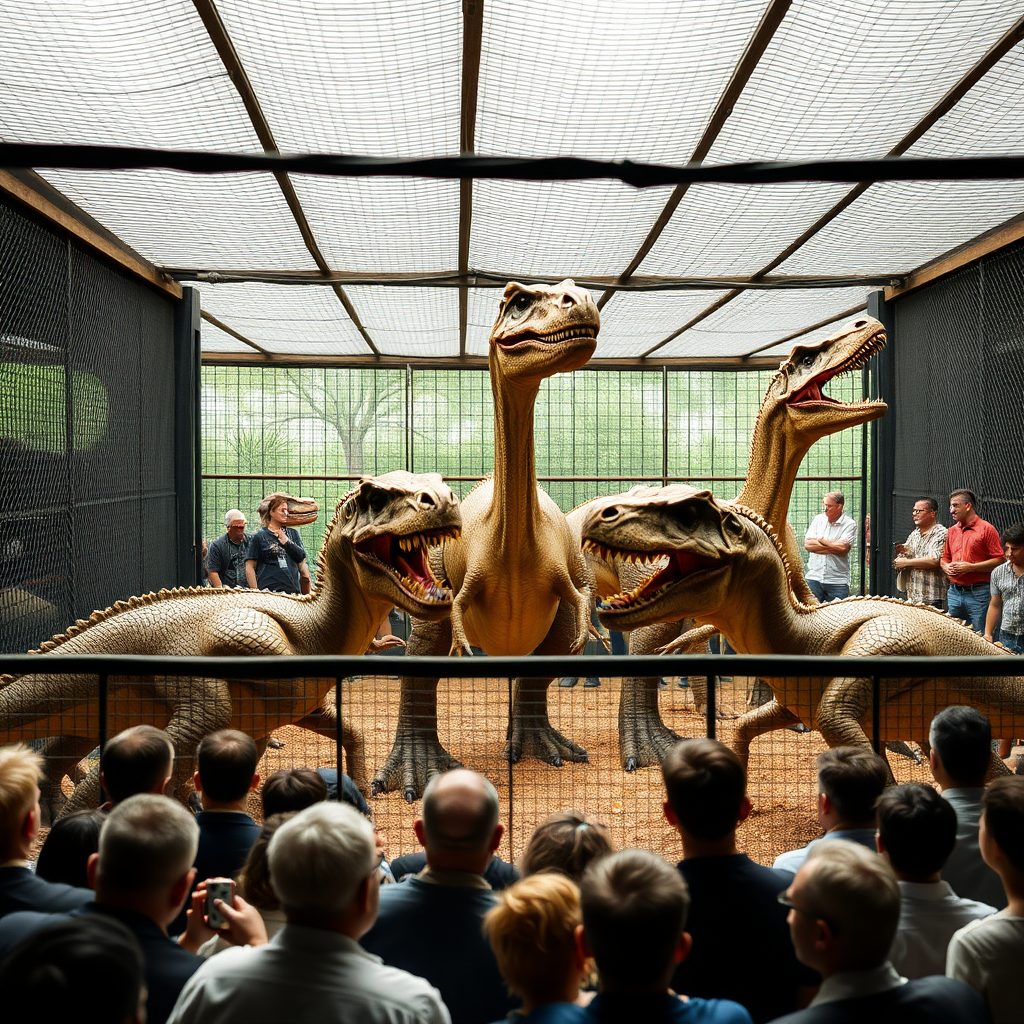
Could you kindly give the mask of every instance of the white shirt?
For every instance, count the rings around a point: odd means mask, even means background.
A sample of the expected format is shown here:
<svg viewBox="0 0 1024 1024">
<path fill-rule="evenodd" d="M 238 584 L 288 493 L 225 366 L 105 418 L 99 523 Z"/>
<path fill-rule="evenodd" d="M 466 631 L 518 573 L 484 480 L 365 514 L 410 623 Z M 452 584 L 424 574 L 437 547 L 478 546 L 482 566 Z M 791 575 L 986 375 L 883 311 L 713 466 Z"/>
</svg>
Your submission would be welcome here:
<svg viewBox="0 0 1024 1024">
<path fill-rule="evenodd" d="M 837 972 L 824 979 L 816 995 L 809 1005 L 814 1006 L 837 1001 L 864 997 L 884 992 L 907 983 L 907 978 L 901 976 L 888 961 L 875 968 L 867 970 Z"/>
<path fill-rule="evenodd" d="M 845 555 L 809 553 L 807 579 L 827 584 L 849 584 L 851 580 L 850 551 Z M 855 521 L 845 513 L 834 523 L 829 523 L 826 513 L 822 513 L 814 517 L 805 534 L 805 539 L 810 538 L 819 539 L 834 543 L 847 540 L 852 546 L 856 539 L 857 529 Z"/>
<path fill-rule="evenodd" d="M 889 959 L 898 972 L 909 979 L 945 974 L 947 946 L 954 933 L 972 921 L 982 919 L 996 913 L 995 908 L 983 903 L 958 897 L 948 882 L 922 883 L 899 881 L 901 900 L 899 925 Z"/>
<path fill-rule="evenodd" d="M 1003 910 L 983 920 L 972 922 L 955 933 L 949 944 L 946 966 L 946 976 L 965 982 L 978 991 L 985 999 L 995 1023 L 1020 1022 L 1024 1012 L 1024 917 L 1010 914 L 1008 910 Z"/>
<path fill-rule="evenodd" d="M 167 1024 L 353 1024 L 450 1024 L 450 1016 L 437 990 L 426 981 L 401 970 L 386 966 L 349 937 L 331 931 L 288 924 L 265 946 L 231 948 L 208 959 L 185 984 Z"/>
</svg>

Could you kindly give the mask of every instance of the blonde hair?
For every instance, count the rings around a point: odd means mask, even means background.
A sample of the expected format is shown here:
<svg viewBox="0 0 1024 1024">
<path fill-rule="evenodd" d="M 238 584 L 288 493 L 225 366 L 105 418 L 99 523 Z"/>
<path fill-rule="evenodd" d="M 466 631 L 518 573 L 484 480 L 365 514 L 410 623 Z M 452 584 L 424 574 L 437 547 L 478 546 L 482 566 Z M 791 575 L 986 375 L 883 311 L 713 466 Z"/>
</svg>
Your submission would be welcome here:
<svg viewBox="0 0 1024 1024">
<path fill-rule="evenodd" d="M 39 781 L 42 775 L 44 762 L 43 757 L 23 743 L 0 747 L 0 854 L 6 859 L 14 850 L 25 815 L 34 808 L 38 796 Z"/>
<path fill-rule="evenodd" d="M 512 993 L 536 1003 L 552 1002 L 561 999 L 568 979 L 574 974 L 576 962 L 575 930 L 582 922 L 577 884 L 562 874 L 544 873 L 523 878 L 498 895 L 499 903 L 485 915 L 483 926 L 506 984 Z"/>
</svg>

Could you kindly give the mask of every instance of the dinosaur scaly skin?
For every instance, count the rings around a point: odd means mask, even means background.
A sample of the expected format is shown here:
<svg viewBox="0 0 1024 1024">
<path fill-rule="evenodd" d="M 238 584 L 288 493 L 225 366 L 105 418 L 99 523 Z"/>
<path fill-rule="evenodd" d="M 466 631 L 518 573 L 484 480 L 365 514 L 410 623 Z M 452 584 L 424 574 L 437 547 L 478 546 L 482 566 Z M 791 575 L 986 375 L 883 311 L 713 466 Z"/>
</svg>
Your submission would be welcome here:
<svg viewBox="0 0 1024 1024">
<path fill-rule="evenodd" d="M 793 589 L 803 603 L 816 604 L 803 576 L 799 543 L 786 520 L 794 483 L 804 456 L 816 441 L 833 433 L 882 417 L 888 408 L 883 401 L 843 403 L 823 395 L 823 387 L 834 378 L 858 369 L 885 344 L 884 326 L 872 317 L 860 316 L 817 344 L 796 346 L 770 381 L 756 419 L 750 442 L 746 480 L 734 503 L 748 507 L 783 530 Z M 620 698 L 619 725 L 620 756 L 626 772 L 660 763 L 669 747 L 680 738 L 662 722 L 658 706 L 657 678 L 626 678 Z M 692 620 L 680 622 L 667 621 L 635 630 L 630 637 L 630 654 L 653 654 L 684 634 L 691 649 L 702 648 L 714 631 L 711 627 L 690 631 Z M 640 586 L 653 575 L 650 569 L 638 564 L 606 562 L 589 552 L 587 557 L 597 582 L 597 593 L 604 599 Z M 610 499 L 598 498 L 575 509 L 567 517 L 577 536 L 592 510 Z M 704 681 L 696 677 L 691 682 L 698 710 L 704 703 Z"/>
<path fill-rule="evenodd" d="M 855 597 L 813 606 L 804 605 L 791 593 L 787 555 L 773 530 L 756 512 L 682 485 L 674 485 L 622 500 L 608 499 L 593 510 L 583 529 L 584 541 L 605 558 L 667 558 L 667 564 L 635 592 L 598 604 L 600 620 L 611 628 L 626 629 L 694 614 L 718 628 L 739 653 L 865 656 L 1013 656 L 938 609 L 879 597 Z M 847 678 L 768 679 L 776 699 L 744 715 L 737 724 L 735 746 L 744 763 L 754 737 L 799 721 L 819 731 L 830 746 L 870 746 L 865 730 L 872 718 L 871 679 L 856 675 L 854 660 Z M 1024 731 L 1024 677 L 882 679 L 881 734 L 887 740 L 926 735 L 933 715 L 950 704 L 972 704 L 990 718 L 995 735 L 1017 735 Z"/>
<path fill-rule="evenodd" d="M 459 502 L 439 476 L 397 472 L 378 477 L 364 477 L 338 504 L 318 557 L 319 586 L 314 594 L 302 596 L 261 591 L 188 588 L 131 598 L 76 624 L 36 652 L 47 662 L 67 654 L 141 654 L 163 656 L 319 655 L 359 654 L 365 651 L 392 605 L 424 619 L 448 618 L 452 593 L 438 586 L 427 563 L 427 550 L 456 537 L 460 528 Z M 333 685 L 333 679 L 242 680 L 111 677 L 107 727 L 111 734 L 143 721 L 166 728 L 178 752 L 178 781 L 191 775 L 188 760 L 202 736 L 223 728 L 239 729 L 258 739 L 317 710 Z M 93 745 L 99 732 L 96 677 L 51 675 L 42 664 L 40 671 L 11 680 L 0 691 L 0 742 L 45 737 L 81 737 Z"/>
<path fill-rule="evenodd" d="M 415 623 L 406 653 L 412 655 L 464 654 L 474 645 L 491 655 L 563 654 L 581 651 L 589 634 L 590 580 L 582 553 L 557 505 L 536 483 L 533 416 L 535 402 L 543 379 L 584 366 L 594 351 L 600 316 L 590 294 L 567 279 L 552 287 L 507 284 L 489 340 L 489 364 L 495 407 L 495 455 L 493 476 L 479 483 L 462 501 L 463 532 L 459 541 L 445 547 L 442 573 L 455 592 L 450 622 Z M 402 683 L 399 723 L 393 750 L 372 783 L 375 794 L 401 788 L 407 800 L 416 799 L 431 776 L 459 764 L 438 742 L 436 723 L 436 680 L 405 679 Z M 557 766 L 564 760 L 586 761 L 585 750 L 552 728 L 547 718 L 547 681 L 519 679 L 514 688 L 508 754 L 514 760 L 530 754 Z"/>
</svg>

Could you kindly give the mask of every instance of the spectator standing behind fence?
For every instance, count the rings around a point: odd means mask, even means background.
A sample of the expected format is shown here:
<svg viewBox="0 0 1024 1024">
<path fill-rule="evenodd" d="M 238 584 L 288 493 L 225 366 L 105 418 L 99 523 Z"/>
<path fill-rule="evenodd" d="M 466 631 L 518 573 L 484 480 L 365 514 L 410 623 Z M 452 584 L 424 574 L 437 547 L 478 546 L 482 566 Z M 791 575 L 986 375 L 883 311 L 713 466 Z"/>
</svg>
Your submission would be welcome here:
<svg viewBox="0 0 1024 1024">
<path fill-rule="evenodd" d="M 851 577 L 850 551 L 856 536 L 856 522 L 844 512 L 845 498 L 841 491 L 833 491 L 825 495 L 822 502 L 824 511 L 813 519 L 805 534 L 804 546 L 809 553 L 807 580 L 810 589 L 817 599 L 822 602 L 849 597 Z"/>
<path fill-rule="evenodd" d="M 973 922 L 955 933 L 949 945 L 946 974 L 967 983 L 982 993 L 997 1024 L 1020 1021 L 1024 1015 L 1024 866 L 1024 778 L 1001 778 L 993 782 L 985 794 L 980 836 L 981 850 L 985 860 L 1001 879 L 1008 903 L 1006 909 L 981 921 Z"/>
<path fill-rule="evenodd" d="M 245 573 L 249 588 L 288 593 L 308 593 L 312 585 L 305 551 L 297 530 L 288 527 L 288 498 L 282 494 L 268 499 L 266 511 L 261 514 L 262 528 L 251 537 L 246 554 Z"/>
<path fill-rule="evenodd" d="M 915 527 L 905 543 L 896 545 L 893 565 L 898 572 L 910 574 L 905 590 L 909 601 L 945 609 L 948 580 L 940 565 L 947 534 L 946 527 L 936 522 L 938 502 L 931 498 L 916 499 L 912 512 Z"/>
<path fill-rule="evenodd" d="M 959 897 L 948 883 L 940 880 L 940 872 L 955 845 L 957 821 L 953 807 L 930 786 L 913 783 L 887 789 L 879 799 L 877 808 L 878 824 L 877 847 L 895 872 L 901 896 L 899 926 L 889 959 L 901 976 L 913 978 L 945 973 L 947 947 L 953 934 L 968 923 L 994 914 L 997 909 L 986 904 Z"/>
<path fill-rule="evenodd" d="M 977 499 L 971 490 L 959 489 L 950 494 L 950 514 L 955 523 L 948 530 L 941 562 L 942 569 L 950 581 L 947 597 L 947 610 L 950 615 L 966 622 L 979 633 L 984 632 L 990 599 L 990 579 L 992 571 L 1004 560 L 1003 549 L 998 533 L 992 524 L 982 519 L 976 512 Z"/>
<path fill-rule="evenodd" d="M 1024 654 L 1024 523 L 1016 523 L 1003 532 L 1001 539 L 1007 561 L 993 569 L 990 579 L 990 603 L 985 626 L 985 639 L 997 640 L 1014 653 Z"/>
<path fill-rule="evenodd" d="M 821 973 L 823 982 L 810 1007 L 778 1019 L 776 1024 L 852 1024 L 912 1021 L 916 1024 L 989 1024 L 990 1017 L 982 999 L 969 986 L 938 975 L 907 981 L 888 960 L 900 916 L 900 892 L 892 870 L 881 857 L 857 844 L 842 840 L 828 840 L 815 847 L 787 890 L 779 898 L 789 909 L 788 921 L 798 958 Z"/>
<path fill-rule="evenodd" d="M 246 531 L 247 520 L 243 512 L 238 509 L 231 509 L 224 514 L 226 533 L 218 537 L 209 544 L 207 560 L 208 577 L 211 585 L 216 588 L 243 588 L 247 586 L 245 567 L 248 545 L 253 535 Z"/>
</svg>

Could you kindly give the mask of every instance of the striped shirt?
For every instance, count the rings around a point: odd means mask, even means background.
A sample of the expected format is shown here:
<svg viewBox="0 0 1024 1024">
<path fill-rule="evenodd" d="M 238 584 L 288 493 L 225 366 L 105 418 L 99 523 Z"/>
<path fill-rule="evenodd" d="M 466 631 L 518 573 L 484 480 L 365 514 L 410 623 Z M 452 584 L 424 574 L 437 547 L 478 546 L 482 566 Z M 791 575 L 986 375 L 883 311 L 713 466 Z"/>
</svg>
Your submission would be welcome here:
<svg viewBox="0 0 1024 1024">
<path fill-rule="evenodd" d="M 907 600 L 920 603 L 945 602 L 949 580 L 939 566 L 933 569 L 912 568 L 907 593 Z M 904 556 L 915 559 L 924 558 L 941 559 L 943 553 L 947 531 L 945 526 L 935 523 L 926 534 L 922 534 L 919 528 L 915 528 L 904 545 Z"/>
</svg>

